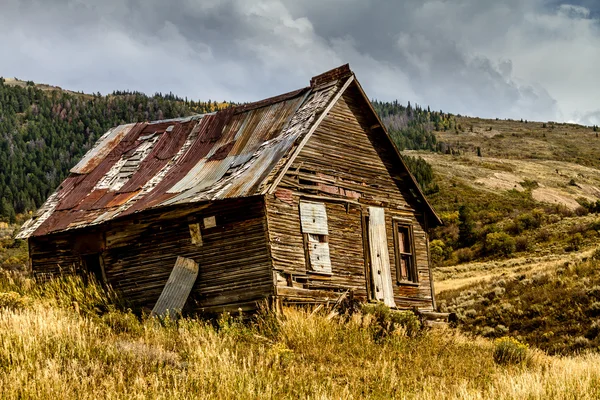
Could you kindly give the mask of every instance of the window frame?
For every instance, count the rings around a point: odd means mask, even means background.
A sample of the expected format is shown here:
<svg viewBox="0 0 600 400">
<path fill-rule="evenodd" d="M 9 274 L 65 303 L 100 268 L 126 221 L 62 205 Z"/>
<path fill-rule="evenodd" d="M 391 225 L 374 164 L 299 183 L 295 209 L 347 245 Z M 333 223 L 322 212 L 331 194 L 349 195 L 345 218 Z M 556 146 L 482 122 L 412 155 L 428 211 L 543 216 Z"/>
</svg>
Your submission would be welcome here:
<svg viewBox="0 0 600 400">
<path fill-rule="evenodd" d="M 414 233 L 413 224 L 409 221 L 397 218 L 392 218 L 392 225 L 394 245 L 395 264 L 396 272 L 395 277 L 397 286 L 405 285 L 419 286 L 419 281 L 418 270 L 415 243 L 414 242 Z M 400 233 L 400 229 L 406 230 L 408 245 L 410 252 L 400 251 L 400 241 L 401 237 Z M 406 269 L 406 276 L 403 276 L 402 271 L 402 260 L 404 259 L 408 260 L 409 264 Z"/>
</svg>

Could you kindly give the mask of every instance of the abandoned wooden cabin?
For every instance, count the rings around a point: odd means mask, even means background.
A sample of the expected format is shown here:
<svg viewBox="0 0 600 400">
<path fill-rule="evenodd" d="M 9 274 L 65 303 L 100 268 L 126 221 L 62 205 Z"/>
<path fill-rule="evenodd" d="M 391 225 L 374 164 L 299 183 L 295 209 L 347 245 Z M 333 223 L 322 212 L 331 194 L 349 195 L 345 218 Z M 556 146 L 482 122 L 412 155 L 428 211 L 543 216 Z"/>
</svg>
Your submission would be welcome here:
<svg viewBox="0 0 600 400">
<path fill-rule="evenodd" d="M 258 301 L 271 298 L 284 303 L 315 303 L 333 301 L 350 290 L 356 299 L 382 301 L 393 307 L 432 310 L 435 304 L 428 244 L 428 229 L 442 223 L 418 187 L 352 71 L 346 65 L 312 78 L 308 87 L 265 100 L 212 113 L 173 120 L 121 125 L 104 134 L 32 219 L 20 231 L 18 238 L 28 238 L 32 274 L 43 279 L 59 274 L 92 273 L 139 307 L 153 307 L 159 298 L 179 256 L 194 261 L 198 269 L 185 309 L 208 312 L 255 308 Z"/>
</svg>

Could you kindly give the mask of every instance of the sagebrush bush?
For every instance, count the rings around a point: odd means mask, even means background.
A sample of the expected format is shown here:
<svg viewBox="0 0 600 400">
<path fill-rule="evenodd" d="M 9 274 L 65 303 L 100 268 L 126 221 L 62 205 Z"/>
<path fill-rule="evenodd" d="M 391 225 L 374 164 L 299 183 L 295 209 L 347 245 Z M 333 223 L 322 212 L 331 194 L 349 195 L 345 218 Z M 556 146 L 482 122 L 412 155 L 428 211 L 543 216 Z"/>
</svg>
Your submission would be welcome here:
<svg viewBox="0 0 600 400">
<path fill-rule="evenodd" d="M 583 242 L 583 237 L 581 233 L 574 233 L 568 240 L 568 246 L 564 249 L 567 251 L 576 251 L 580 249 Z"/>
<path fill-rule="evenodd" d="M 538 232 L 537 230 L 536 239 L 539 242 L 548 242 L 551 238 L 552 235 L 551 234 L 549 230 L 545 228 L 541 228 Z"/>
<path fill-rule="evenodd" d="M 530 246 L 530 242 L 528 238 L 525 236 L 520 236 L 516 238 L 515 239 L 515 249 L 520 252 L 529 250 Z"/>
<path fill-rule="evenodd" d="M 588 311 L 591 316 L 600 316 L 600 301 L 596 301 L 592 303 L 589 308 Z"/>
<path fill-rule="evenodd" d="M 363 314 L 367 316 L 372 315 L 374 318 L 374 334 L 377 339 L 383 338 L 401 329 L 408 337 L 413 337 L 420 331 L 421 325 L 419 318 L 411 311 L 401 311 L 391 310 L 389 307 L 382 303 L 377 303 L 375 304 L 365 304 L 362 308 Z"/>
<path fill-rule="evenodd" d="M 588 339 L 592 340 L 599 336 L 600 334 L 600 320 L 595 320 L 597 321 L 593 321 L 588 330 L 586 331 L 585 336 Z"/>
<path fill-rule="evenodd" d="M 529 349 L 527 345 L 520 342 L 514 338 L 505 336 L 497 339 L 494 342 L 494 348 L 493 357 L 495 362 L 500 365 L 514 365 L 523 363 L 527 357 Z"/>
</svg>

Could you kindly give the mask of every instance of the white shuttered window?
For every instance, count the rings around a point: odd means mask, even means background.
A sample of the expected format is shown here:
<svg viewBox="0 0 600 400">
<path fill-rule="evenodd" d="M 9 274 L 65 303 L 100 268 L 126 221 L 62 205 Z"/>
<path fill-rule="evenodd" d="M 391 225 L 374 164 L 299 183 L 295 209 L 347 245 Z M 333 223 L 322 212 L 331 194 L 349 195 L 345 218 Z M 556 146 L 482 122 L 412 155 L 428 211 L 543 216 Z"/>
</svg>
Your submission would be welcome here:
<svg viewBox="0 0 600 400">
<path fill-rule="evenodd" d="M 307 265 L 310 271 L 331 274 L 331 263 L 329 251 L 329 247 L 327 217 L 325 204 L 321 203 L 308 202 L 302 201 L 300 204 L 300 210 L 301 228 L 304 239 L 305 250 L 305 254 L 307 261 Z"/>
</svg>

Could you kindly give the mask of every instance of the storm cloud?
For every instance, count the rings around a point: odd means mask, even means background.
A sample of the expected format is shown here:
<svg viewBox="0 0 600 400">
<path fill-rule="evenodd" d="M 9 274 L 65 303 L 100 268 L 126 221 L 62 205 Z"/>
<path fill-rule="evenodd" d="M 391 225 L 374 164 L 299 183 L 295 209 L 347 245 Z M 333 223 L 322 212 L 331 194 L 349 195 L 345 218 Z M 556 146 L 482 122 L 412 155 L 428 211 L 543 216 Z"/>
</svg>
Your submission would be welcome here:
<svg viewBox="0 0 600 400">
<path fill-rule="evenodd" d="M 139 90 L 148 93 L 169 92 L 195 99 L 251 101 L 306 86 L 311 76 L 348 62 L 371 97 L 383 100 L 409 101 L 460 114 L 494 118 L 521 118 L 535 120 L 573 121 L 588 124 L 600 124 L 600 17 L 593 1 L 581 0 L 575 4 L 541 0 L 492 2 L 477 0 L 432 1 L 340 0 L 253 0 L 184 0 L 167 2 L 156 0 L 3 0 L 0 9 L 0 75 L 48 83 L 75 90 L 109 93 L 117 89 Z"/>
</svg>

